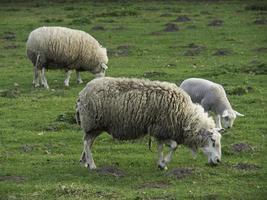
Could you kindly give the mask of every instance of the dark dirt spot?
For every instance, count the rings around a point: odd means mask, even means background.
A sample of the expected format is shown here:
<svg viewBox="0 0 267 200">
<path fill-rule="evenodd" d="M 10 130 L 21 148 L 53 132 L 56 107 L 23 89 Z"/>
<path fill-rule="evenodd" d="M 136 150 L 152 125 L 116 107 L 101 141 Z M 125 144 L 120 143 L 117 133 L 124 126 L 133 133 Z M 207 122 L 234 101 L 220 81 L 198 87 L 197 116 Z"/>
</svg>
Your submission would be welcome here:
<svg viewBox="0 0 267 200">
<path fill-rule="evenodd" d="M 222 48 L 223 49 L 219 49 L 212 55 L 217 56 L 222 56 L 231 55 L 232 53 L 232 51 L 231 50 Z"/>
<path fill-rule="evenodd" d="M 167 75 L 167 73 L 163 72 L 152 71 L 150 72 L 145 72 L 143 76 L 146 78 L 161 77 Z"/>
<path fill-rule="evenodd" d="M 181 30 L 180 29 L 176 24 L 172 23 L 168 23 L 164 26 L 166 26 L 164 30 L 162 31 L 169 32 L 173 32 Z"/>
<path fill-rule="evenodd" d="M 179 179 L 183 178 L 192 174 L 193 170 L 194 169 L 186 168 L 177 168 L 172 170 L 165 175 L 169 176 L 174 177 L 178 179 Z"/>
<path fill-rule="evenodd" d="M 2 37 L 3 39 L 10 40 L 14 40 L 16 37 L 15 33 L 13 32 L 4 32 L 3 36 Z"/>
<path fill-rule="evenodd" d="M 159 16 L 161 17 L 172 17 L 173 15 L 169 13 L 164 13 Z"/>
<path fill-rule="evenodd" d="M 14 87 L 14 88 L 4 90 L 0 90 L 0 97 L 15 98 L 19 97 L 21 93 L 18 87 Z"/>
<path fill-rule="evenodd" d="M 14 49 L 18 47 L 18 46 L 14 44 L 9 44 L 11 45 L 4 46 L 4 49 Z"/>
<path fill-rule="evenodd" d="M 93 26 L 91 29 L 91 30 L 96 31 L 102 31 L 106 30 L 103 26 L 99 25 L 95 25 L 97 26 Z"/>
<path fill-rule="evenodd" d="M 130 16 L 137 16 L 138 14 L 138 12 L 129 10 L 115 10 L 115 11 L 100 13 L 101 14 L 96 14 L 96 17 L 115 17 Z"/>
<path fill-rule="evenodd" d="M 213 20 L 210 22 L 209 22 L 208 26 L 222 26 L 223 22 L 224 21 L 219 19 L 215 19 Z"/>
<path fill-rule="evenodd" d="M 75 113 L 73 112 L 66 112 L 64 113 L 59 115 L 56 119 L 56 121 L 61 122 L 65 122 L 71 124 L 76 124 Z"/>
<path fill-rule="evenodd" d="M 116 26 L 113 28 L 111 29 L 117 31 L 126 30 L 126 28 L 124 26 L 120 25 L 121 26 Z"/>
<path fill-rule="evenodd" d="M 260 168 L 261 167 L 255 164 L 243 163 L 239 163 L 233 166 L 235 169 L 242 170 L 255 170 Z"/>
<path fill-rule="evenodd" d="M 112 23 L 117 22 L 115 20 L 111 19 L 102 19 L 98 21 L 108 23 Z"/>
<path fill-rule="evenodd" d="M 186 47 L 190 48 L 184 53 L 184 56 L 196 56 L 200 54 L 205 48 L 204 46 L 199 45 L 192 43 L 191 43 L 186 46 Z"/>
<path fill-rule="evenodd" d="M 253 149 L 249 144 L 243 143 L 238 143 L 236 144 L 232 144 L 231 147 L 235 152 L 245 152 L 253 150 Z"/>
<path fill-rule="evenodd" d="M 237 87 L 231 88 L 226 90 L 227 92 L 227 94 L 232 95 L 236 95 L 240 96 L 248 93 L 253 92 L 255 91 L 253 87 L 249 86 L 239 86 Z"/>
<path fill-rule="evenodd" d="M 267 23 L 267 19 L 256 19 L 254 22 L 254 24 L 261 25 L 266 25 Z"/>
<path fill-rule="evenodd" d="M 21 176 L 17 176 L 8 175 L 4 176 L 0 176 L 0 181 L 10 181 L 21 182 L 25 180 L 26 180 L 26 178 Z"/>
<path fill-rule="evenodd" d="M 253 4 L 255 5 L 250 5 L 245 7 L 245 10 L 258 11 L 267 11 L 267 5 Z"/>
<path fill-rule="evenodd" d="M 201 11 L 200 14 L 205 15 L 210 15 L 212 14 L 208 11 Z"/>
<path fill-rule="evenodd" d="M 130 49 L 133 47 L 129 45 L 121 45 L 119 46 L 115 49 L 108 49 L 108 55 L 111 56 L 127 56 L 131 53 Z"/>
<path fill-rule="evenodd" d="M 65 20 L 58 18 L 50 18 L 46 19 L 40 20 L 41 22 L 48 23 L 57 23 L 62 22 Z"/>
<path fill-rule="evenodd" d="M 144 183 L 139 186 L 138 185 L 138 189 L 154 188 L 165 188 L 171 185 L 170 184 L 170 183 L 166 181 L 159 181 L 155 182 L 148 182 Z"/>
<path fill-rule="evenodd" d="M 266 53 L 267 51 L 267 47 L 261 47 L 259 48 L 253 49 L 253 51 L 260 53 Z"/>
<path fill-rule="evenodd" d="M 191 19 L 185 15 L 184 15 L 177 17 L 175 21 L 176 22 L 186 22 L 191 21 Z"/>
<path fill-rule="evenodd" d="M 256 75 L 263 75 L 267 74 L 267 67 L 265 63 L 261 63 L 261 62 L 254 60 L 256 61 L 252 61 L 248 66 L 242 68 L 241 70 L 242 72 Z"/>
<path fill-rule="evenodd" d="M 157 36 L 163 35 L 162 34 L 162 32 L 158 31 L 154 31 L 156 32 L 151 32 L 150 35 Z"/>
<path fill-rule="evenodd" d="M 22 151 L 26 153 L 29 152 L 33 151 L 33 146 L 26 144 L 21 147 Z"/>
<path fill-rule="evenodd" d="M 83 17 L 79 18 L 76 18 L 72 20 L 69 24 L 72 25 L 85 25 L 93 23 L 92 22 L 90 18 L 88 17 Z"/>
<path fill-rule="evenodd" d="M 97 168 L 96 171 L 97 173 L 103 175 L 109 175 L 117 177 L 122 177 L 126 176 L 125 172 L 120 169 L 116 168 L 118 167 L 112 166 L 103 166 L 105 167 Z"/>
</svg>

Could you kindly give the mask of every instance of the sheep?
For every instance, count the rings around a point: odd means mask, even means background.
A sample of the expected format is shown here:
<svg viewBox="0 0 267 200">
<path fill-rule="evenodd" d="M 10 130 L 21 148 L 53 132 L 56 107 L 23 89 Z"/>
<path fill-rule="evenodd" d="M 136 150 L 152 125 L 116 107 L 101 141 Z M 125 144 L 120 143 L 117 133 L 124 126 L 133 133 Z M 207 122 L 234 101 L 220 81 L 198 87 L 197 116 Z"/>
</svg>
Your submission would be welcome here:
<svg viewBox="0 0 267 200">
<path fill-rule="evenodd" d="M 28 57 L 34 65 L 34 76 L 33 83 L 36 88 L 41 84 L 46 88 L 49 88 L 45 75 L 45 68 L 50 69 L 64 69 L 66 72 L 66 78 L 64 82 L 64 86 L 69 86 L 71 71 L 75 69 L 77 74 L 77 82 L 82 84 L 82 80 L 80 76 L 80 71 L 89 71 L 95 75 L 95 77 L 101 77 L 105 75 L 105 70 L 108 68 L 107 65 L 108 60 L 106 48 L 102 47 L 97 40 L 87 33 L 83 31 L 62 27 L 40 27 L 30 32 L 26 45 L 26 53 Z M 38 79 L 41 75 L 41 81 Z"/>
<path fill-rule="evenodd" d="M 223 87 L 219 84 L 210 81 L 205 79 L 197 78 L 190 78 L 183 81 L 180 86 L 184 91 L 188 93 L 194 103 L 200 103 L 203 107 L 206 112 L 211 111 L 215 113 L 216 114 L 215 119 L 216 127 L 221 129 L 222 128 L 221 121 L 222 123 L 224 128 L 231 128 L 237 116 L 244 116 L 244 115 L 232 109 L 231 105 L 227 98 L 226 93 Z"/>
<path fill-rule="evenodd" d="M 130 140 L 139 138 L 148 134 L 153 137 L 158 141 L 158 151 L 159 155 L 158 166 L 161 169 L 167 169 L 167 164 L 171 161 L 172 155 L 178 145 L 183 144 L 187 146 L 195 152 L 200 146 L 208 157 L 208 162 L 212 164 L 218 164 L 221 159 L 221 147 L 220 142 L 221 136 L 218 129 L 215 128 L 214 120 L 205 113 L 203 108 L 199 105 L 193 103 L 187 94 L 174 84 L 163 82 L 139 79 L 121 78 L 102 77 L 88 82 L 85 88 L 79 94 L 76 104 L 76 118 L 84 133 L 84 148 L 79 162 L 92 169 L 96 168 L 91 151 L 92 145 L 96 137 L 104 131 L 113 136 L 113 138 L 121 140 Z M 169 146 L 170 150 L 166 156 L 163 155 L 163 148 L 164 144 Z"/>
</svg>

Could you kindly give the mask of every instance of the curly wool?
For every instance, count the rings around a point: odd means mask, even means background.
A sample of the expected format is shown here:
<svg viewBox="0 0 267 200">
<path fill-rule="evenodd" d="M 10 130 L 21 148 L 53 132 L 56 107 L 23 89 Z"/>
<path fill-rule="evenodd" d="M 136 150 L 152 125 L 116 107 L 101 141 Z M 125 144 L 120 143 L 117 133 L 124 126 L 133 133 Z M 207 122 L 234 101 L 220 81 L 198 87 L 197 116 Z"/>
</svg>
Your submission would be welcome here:
<svg viewBox="0 0 267 200">
<path fill-rule="evenodd" d="M 163 82 L 138 79 L 116 78 L 106 77 L 92 80 L 80 93 L 77 104 L 81 126 L 87 135 L 94 131 L 106 131 L 115 138 L 122 140 L 136 139 L 149 133 L 152 136 L 159 140 L 163 140 L 170 139 L 174 140 L 179 144 L 184 144 L 192 148 L 196 148 L 204 145 L 207 141 L 201 136 L 202 130 L 209 130 L 215 127 L 214 121 L 206 114 L 201 106 L 193 104 L 189 96 L 181 89 L 174 84 Z"/>
<path fill-rule="evenodd" d="M 71 29 L 63 27 L 40 27 L 31 32 L 26 45 L 27 53 L 28 58 L 35 64 L 38 53 L 40 56 L 39 63 L 40 63 L 39 67 L 44 67 L 52 69 L 64 68 L 65 69 L 76 69 L 80 71 L 89 71 L 95 74 L 101 72 L 101 63 L 107 64 L 108 60 L 106 49 L 101 46 L 96 39 L 87 33 L 83 31 Z"/>
</svg>

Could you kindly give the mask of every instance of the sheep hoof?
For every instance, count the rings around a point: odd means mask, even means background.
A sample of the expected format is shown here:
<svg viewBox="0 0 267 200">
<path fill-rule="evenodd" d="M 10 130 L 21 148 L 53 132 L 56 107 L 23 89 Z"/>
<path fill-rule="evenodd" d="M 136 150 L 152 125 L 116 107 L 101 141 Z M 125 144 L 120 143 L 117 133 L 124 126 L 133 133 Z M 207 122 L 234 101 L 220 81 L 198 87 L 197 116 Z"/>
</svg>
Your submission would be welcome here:
<svg viewBox="0 0 267 200">
<path fill-rule="evenodd" d="M 79 84 L 82 84 L 84 82 L 81 80 L 77 80 L 78 85 Z"/>
<path fill-rule="evenodd" d="M 158 167 L 159 169 L 163 171 L 164 170 L 168 170 L 167 166 L 163 166 L 159 164 Z"/>
</svg>

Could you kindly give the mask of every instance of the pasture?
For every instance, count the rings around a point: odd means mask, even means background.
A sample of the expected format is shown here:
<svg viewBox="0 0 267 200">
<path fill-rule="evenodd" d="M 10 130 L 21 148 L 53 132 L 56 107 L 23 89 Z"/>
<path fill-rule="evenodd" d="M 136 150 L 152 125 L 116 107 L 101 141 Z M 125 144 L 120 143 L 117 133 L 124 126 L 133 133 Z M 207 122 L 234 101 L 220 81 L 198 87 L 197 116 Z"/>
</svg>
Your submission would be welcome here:
<svg viewBox="0 0 267 200">
<path fill-rule="evenodd" d="M 266 199 L 267 193 L 267 109 L 267 3 L 263 1 L 111 1 L 13 1 L 3 0 L 0 4 L 0 199 L 72 199 L 234 199 Z M 157 156 L 156 142 L 152 140 L 152 151 L 148 151 L 148 137 L 135 141 L 118 141 L 105 134 L 98 137 L 93 147 L 93 154 L 98 170 L 89 171 L 78 163 L 82 149 L 82 133 L 74 118 L 75 101 L 79 92 L 94 76 L 87 72 L 81 73 L 84 83 L 80 85 L 76 84 L 75 74 L 72 75 L 69 89 L 63 86 L 65 75 L 63 71 L 49 70 L 46 75 L 51 90 L 32 87 L 33 67 L 25 52 L 25 44 L 29 33 L 34 29 L 41 26 L 63 26 L 83 30 L 95 37 L 108 51 L 109 61 L 106 75 L 116 77 L 134 77 L 173 82 L 179 85 L 185 78 L 196 77 L 205 78 L 222 84 L 234 109 L 246 116 L 236 119 L 234 126 L 222 136 L 222 163 L 215 167 L 208 166 L 206 157 L 199 150 L 195 160 L 191 155 L 191 151 L 182 145 L 177 149 L 167 171 L 160 171 L 156 166 Z"/>
</svg>

